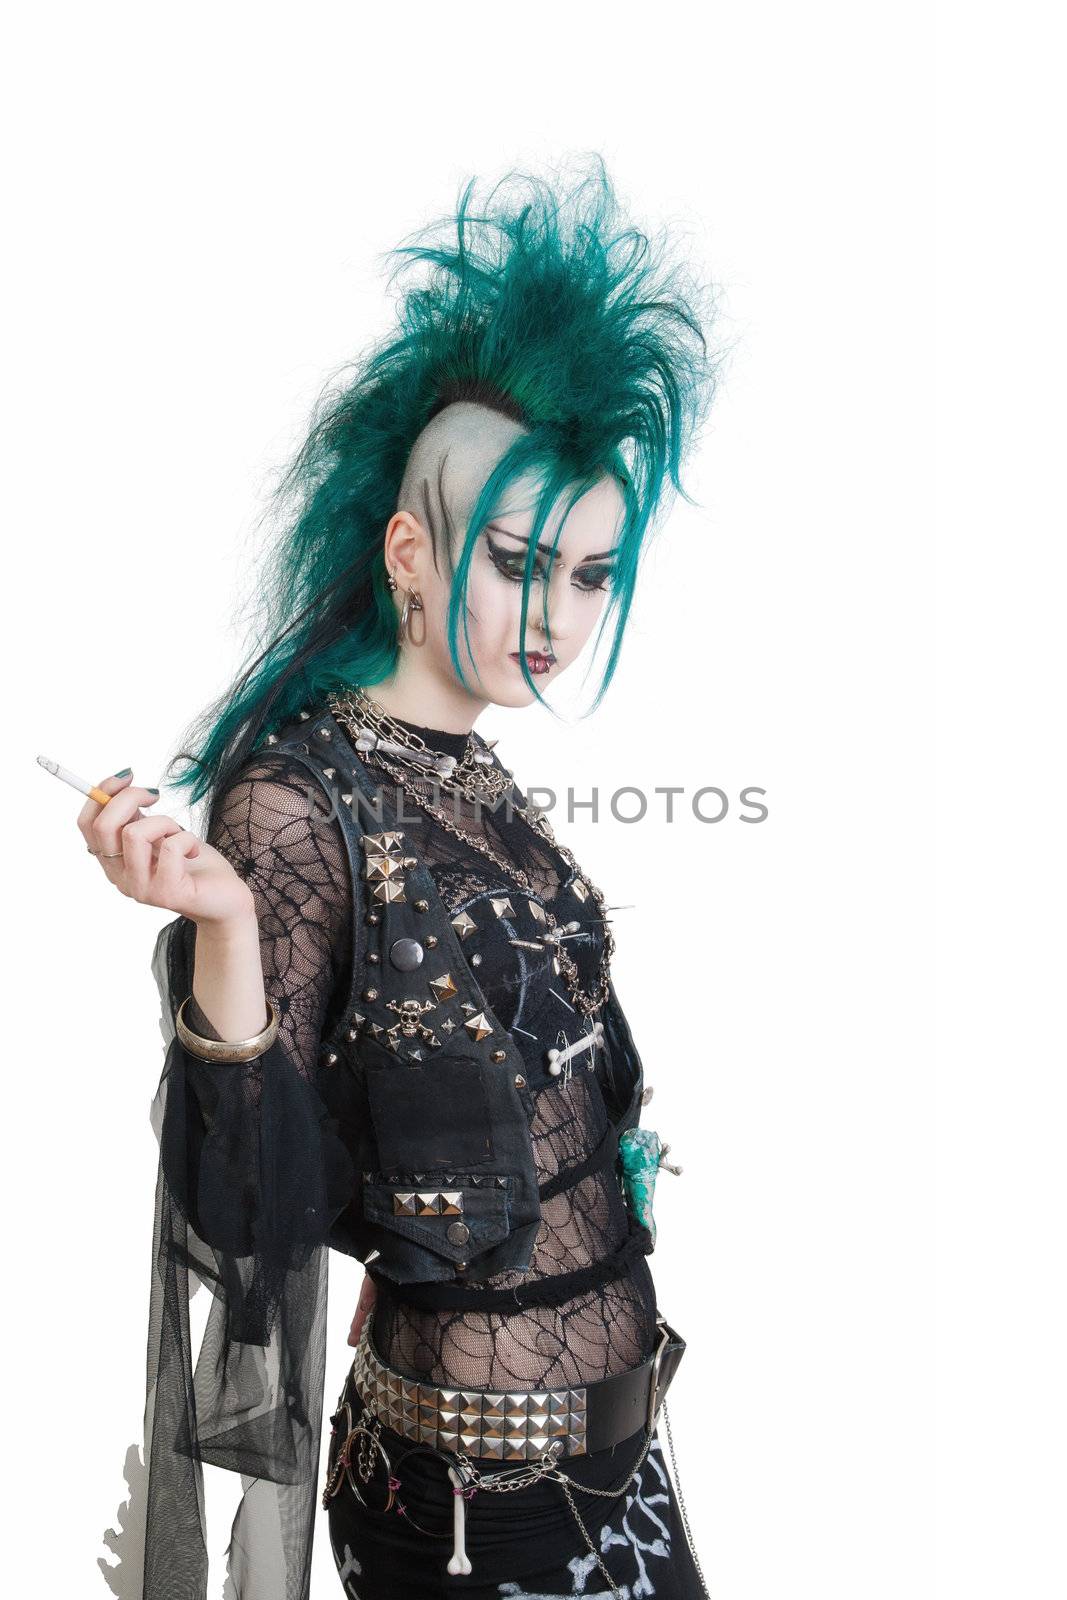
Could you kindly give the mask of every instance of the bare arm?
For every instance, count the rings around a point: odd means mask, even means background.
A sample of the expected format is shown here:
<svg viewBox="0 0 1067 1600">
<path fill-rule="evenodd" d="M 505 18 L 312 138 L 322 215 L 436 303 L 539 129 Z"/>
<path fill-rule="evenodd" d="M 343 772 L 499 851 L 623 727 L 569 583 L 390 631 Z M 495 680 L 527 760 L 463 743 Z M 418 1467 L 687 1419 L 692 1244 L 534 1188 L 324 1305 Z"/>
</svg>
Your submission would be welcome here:
<svg viewBox="0 0 1067 1600">
<path fill-rule="evenodd" d="M 250 894 L 248 913 L 240 919 L 224 922 L 205 921 L 197 924 L 192 990 L 197 1009 L 186 1007 L 187 1018 L 196 1031 L 203 1031 L 206 1036 L 234 1042 L 252 1037 L 266 1026 L 267 1016 L 261 954 L 259 920 Z M 210 1030 L 203 1025 L 210 1022 Z"/>
</svg>

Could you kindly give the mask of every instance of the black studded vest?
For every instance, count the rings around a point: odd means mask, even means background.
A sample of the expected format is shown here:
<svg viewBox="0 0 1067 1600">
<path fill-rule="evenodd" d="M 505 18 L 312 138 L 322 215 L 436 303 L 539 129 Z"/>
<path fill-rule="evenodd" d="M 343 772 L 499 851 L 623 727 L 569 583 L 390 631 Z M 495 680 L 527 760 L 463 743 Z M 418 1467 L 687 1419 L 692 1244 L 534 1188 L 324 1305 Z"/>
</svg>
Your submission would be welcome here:
<svg viewBox="0 0 1067 1600">
<path fill-rule="evenodd" d="M 322 710 L 301 714 L 272 735 L 270 746 L 303 766 L 325 822 L 341 821 L 353 888 L 352 956 L 347 999 L 323 1040 L 318 1088 L 352 1157 L 357 1183 L 350 1203 L 335 1221 L 329 1243 L 398 1285 L 439 1285 L 437 1304 L 463 1305 L 463 1290 L 507 1269 L 528 1269 L 547 1186 L 538 1187 L 529 1132 L 535 1092 L 548 1082 L 547 1067 L 532 1068 L 484 998 L 432 876 L 410 849 L 404 826 L 336 718 Z M 580 1168 L 553 1177 L 552 1193 L 616 1159 L 616 1136 L 639 1121 L 644 1083 L 641 1063 L 611 982 L 599 1015 L 606 1047 L 599 1081 L 610 1120 L 603 1144 Z"/>
</svg>

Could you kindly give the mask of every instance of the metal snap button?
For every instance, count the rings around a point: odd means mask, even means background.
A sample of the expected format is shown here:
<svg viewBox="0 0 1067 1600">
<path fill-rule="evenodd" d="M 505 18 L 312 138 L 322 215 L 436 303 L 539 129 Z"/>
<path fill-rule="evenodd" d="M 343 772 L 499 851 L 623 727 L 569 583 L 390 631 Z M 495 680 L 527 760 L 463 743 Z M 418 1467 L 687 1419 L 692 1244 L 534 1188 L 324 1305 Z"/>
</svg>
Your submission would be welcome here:
<svg viewBox="0 0 1067 1600">
<path fill-rule="evenodd" d="M 470 1229 L 465 1223 L 457 1221 L 448 1225 L 447 1232 L 447 1240 L 454 1244 L 466 1243 L 470 1236 Z"/>
<path fill-rule="evenodd" d="M 415 970 L 422 962 L 424 958 L 423 946 L 416 940 L 411 938 L 400 938 L 392 943 L 389 954 L 391 963 L 399 970 L 407 972 Z"/>
</svg>

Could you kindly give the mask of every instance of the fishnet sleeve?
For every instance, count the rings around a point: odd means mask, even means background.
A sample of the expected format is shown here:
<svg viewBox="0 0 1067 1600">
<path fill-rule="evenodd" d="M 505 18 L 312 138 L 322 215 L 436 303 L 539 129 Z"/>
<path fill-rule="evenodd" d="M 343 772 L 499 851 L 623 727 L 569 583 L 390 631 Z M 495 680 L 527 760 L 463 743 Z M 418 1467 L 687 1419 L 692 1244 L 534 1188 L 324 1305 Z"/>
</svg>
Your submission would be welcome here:
<svg viewBox="0 0 1067 1600">
<path fill-rule="evenodd" d="M 351 936 L 351 884 L 341 824 L 309 799 L 313 780 L 284 756 L 264 755 L 242 771 L 214 806 L 207 836 L 252 888 L 258 918 L 265 991 L 280 1016 L 278 1036 L 268 1051 L 250 1063 L 208 1063 L 186 1051 L 174 1034 L 174 1013 L 192 989 L 196 927 L 180 917 L 161 930 L 152 964 L 161 995 L 166 1059 L 151 1117 L 159 1139 L 145 1412 L 145 1453 L 148 1481 L 142 1600 L 206 1600 L 209 1571 L 203 1462 L 242 1474 L 242 1492 L 227 1553 L 227 1593 L 235 1600 L 309 1600 L 324 1378 L 329 1232 L 349 1202 L 355 1178 L 350 1155 L 316 1086 L 319 1044 L 346 976 Z M 203 1284 L 211 1295 L 198 1355 L 192 1349 L 188 1299 Z M 184 1012 L 194 1030 L 218 1037 L 210 1021 L 190 1003 Z"/>
</svg>

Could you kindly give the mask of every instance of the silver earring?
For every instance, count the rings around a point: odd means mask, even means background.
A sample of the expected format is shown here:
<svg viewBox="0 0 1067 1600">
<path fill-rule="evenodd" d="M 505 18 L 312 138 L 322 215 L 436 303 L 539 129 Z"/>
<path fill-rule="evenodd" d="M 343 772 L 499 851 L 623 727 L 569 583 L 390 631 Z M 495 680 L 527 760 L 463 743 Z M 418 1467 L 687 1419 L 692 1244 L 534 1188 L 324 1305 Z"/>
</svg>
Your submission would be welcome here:
<svg viewBox="0 0 1067 1600">
<path fill-rule="evenodd" d="M 410 617 L 413 612 L 423 610 L 423 604 L 417 590 L 406 590 L 400 618 L 398 633 L 398 640 L 403 640 L 405 634 L 408 630 Z"/>
</svg>

